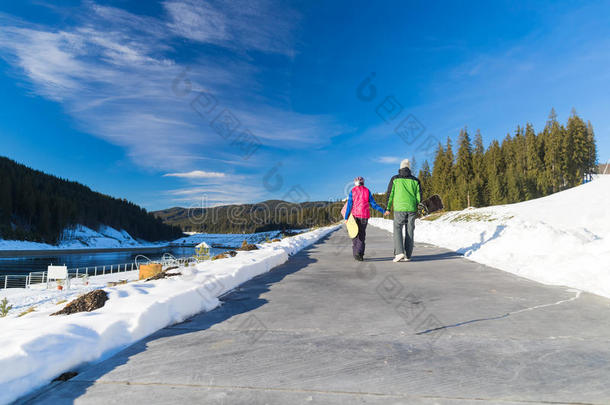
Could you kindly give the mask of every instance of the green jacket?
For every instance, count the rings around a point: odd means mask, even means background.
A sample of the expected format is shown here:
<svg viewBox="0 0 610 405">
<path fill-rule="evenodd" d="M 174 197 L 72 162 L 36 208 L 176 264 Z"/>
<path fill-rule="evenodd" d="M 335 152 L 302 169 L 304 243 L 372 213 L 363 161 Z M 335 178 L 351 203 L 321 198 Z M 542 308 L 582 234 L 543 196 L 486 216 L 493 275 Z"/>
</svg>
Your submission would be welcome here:
<svg viewBox="0 0 610 405">
<path fill-rule="evenodd" d="M 399 170 L 399 174 L 392 177 L 389 183 L 386 195 L 387 199 L 387 209 L 389 210 L 393 208 L 394 211 L 407 212 L 417 212 L 417 205 L 422 201 L 422 192 L 419 179 L 413 176 L 409 168 L 404 168 Z"/>
</svg>

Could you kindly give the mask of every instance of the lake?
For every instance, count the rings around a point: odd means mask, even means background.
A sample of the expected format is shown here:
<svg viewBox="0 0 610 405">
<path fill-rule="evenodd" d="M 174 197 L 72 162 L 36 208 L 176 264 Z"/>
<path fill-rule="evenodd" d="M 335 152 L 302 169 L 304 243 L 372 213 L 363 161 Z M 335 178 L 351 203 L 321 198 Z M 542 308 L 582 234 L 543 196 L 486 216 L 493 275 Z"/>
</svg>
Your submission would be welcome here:
<svg viewBox="0 0 610 405">
<path fill-rule="evenodd" d="M 70 254 L 55 254 L 51 251 L 44 255 L 0 258 L 0 276 L 11 275 L 26 274 L 32 272 L 46 271 L 48 265 L 65 265 L 70 269 L 84 269 L 89 266 L 91 272 L 93 267 L 132 263 L 140 253 L 152 260 L 160 259 L 164 253 L 169 253 L 178 258 L 193 256 L 195 252 L 195 247 L 167 247 L 151 253 L 150 250 L 121 252 L 108 252 L 90 253 L 86 252 Z M 226 249 L 211 248 L 211 255 L 216 255 L 226 250 Z"/>
</svg>

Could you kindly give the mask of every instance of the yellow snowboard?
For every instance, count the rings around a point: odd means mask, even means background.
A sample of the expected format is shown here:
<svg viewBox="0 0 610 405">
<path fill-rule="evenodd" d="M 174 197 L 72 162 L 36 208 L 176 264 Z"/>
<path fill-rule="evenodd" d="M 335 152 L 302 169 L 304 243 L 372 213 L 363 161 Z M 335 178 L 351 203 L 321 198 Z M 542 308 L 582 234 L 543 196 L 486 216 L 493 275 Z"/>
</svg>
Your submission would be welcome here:
<svg viewBox="0 0 610 405">
<path fill-rule="evenodd" d="M 350 214 L 346 222 L 346 225 L 349 237 L 353 239 L 354 238 L 358 235 L 358 226 L 353 215 Z"/>
</svg>

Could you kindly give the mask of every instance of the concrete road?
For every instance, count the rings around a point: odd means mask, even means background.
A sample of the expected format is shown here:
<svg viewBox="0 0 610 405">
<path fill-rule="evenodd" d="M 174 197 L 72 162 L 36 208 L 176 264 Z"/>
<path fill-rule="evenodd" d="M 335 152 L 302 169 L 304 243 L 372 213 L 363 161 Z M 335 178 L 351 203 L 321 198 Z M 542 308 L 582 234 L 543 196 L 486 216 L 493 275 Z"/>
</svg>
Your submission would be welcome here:
<svg viewBox="0 0 610 405">
<path fill-rule="evenodd" d="M 610 300 L 562 287 L 546 286 L 468 261 L 452 252 L 427 245 L 417 245 L 413 262 L 392 263 L 391 234 L 369 227 L 366 261 L 360 264 L 352 259 L 350 243 L 343 230 L 337 231 L 276 269 L 249 282 L 225 297 L 222 307 L 160 331 L 100 364 L 89 366 L 68 382 L 56 383 L 21 401 L 26 403 L 131 404 L 201 403 L 216 404 L 517 404 L 529 403 L 610 404 Z"/>
</svg>

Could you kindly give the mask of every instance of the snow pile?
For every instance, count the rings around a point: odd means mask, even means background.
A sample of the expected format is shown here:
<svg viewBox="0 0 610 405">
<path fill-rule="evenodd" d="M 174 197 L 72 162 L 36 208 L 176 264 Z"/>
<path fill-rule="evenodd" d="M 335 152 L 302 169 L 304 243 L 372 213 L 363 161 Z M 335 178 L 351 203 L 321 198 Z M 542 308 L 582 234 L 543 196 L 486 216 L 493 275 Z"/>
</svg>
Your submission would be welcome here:
<svg viewBox="0 0 610 405">
<path fill-rule="evenodd" d="M 35 250 L 68 249 L 102 249 L 156 246 L 160 244 L 157 244 L 134 240 L 129 233 L 124 230 L 117 230 L 111 227 L 103 226 L 97 231 L 81 225 L 79 225 L 73 228 L 65 230 L 58 245 L 53 245 L 42 243 L 28 241 L 6 240 L 0 239 L 0 250 Z"/>
<path fill-rule="evenodd" d="M 209 311 L 219 305 L 218 297 L 251 278 L 266 272 L 288 260 L 289 256 L 308 246 L 339 227 L 333 226 L 318 229 L 277 242 L 259 245 L 259 250 L 240 252 L 233 258 L 202 262 L 193 267 L 177 269 L 183 275 L 149 282 L 139 281 L 104 289 L 109 293 L 109 300 L 103 308 L 90 313 L 82 313 L 65 316 L 48 316 L 62 307 L 53 304 L 53 298 L 45 297 L 48 302 L 36 307 L 35 311 L 19 318 L 15 309 L 5 318 L 0 318 L 1 335 L 0 340 L 0 403 L 6 403 L 50 381 L 62 373 L 77 368 L 88 362 L 98 361 L 111 355 L 140 339 L 166 326 L 180 322 L 202 311 Z M 12 292 L 12 299 L 19 295 Z"/>
<path fill-rule="evenodd" d="M 610 176 L 601 176 L 592 182 L 542 198 L 521 203 L 452 212 L 445 214 L 434 220 L 417 220 L 415 238 L 417 242 L 428 243 L 448 248 L 464 255 L 471 260 L 513 273 L 542 283 L 569 286 L 610 298 Z M 392 232 L 392 221 L 374 218 L 368 223 Z"/>
</svg>

